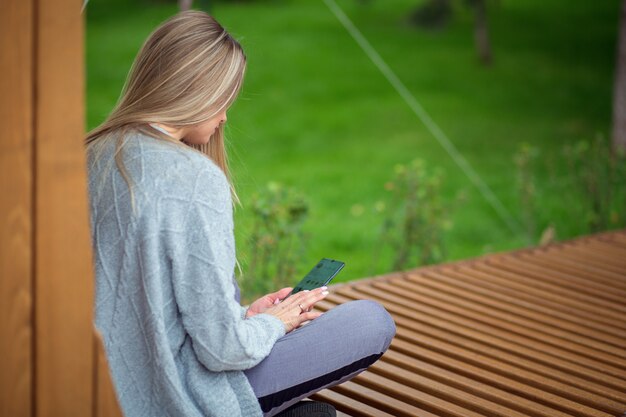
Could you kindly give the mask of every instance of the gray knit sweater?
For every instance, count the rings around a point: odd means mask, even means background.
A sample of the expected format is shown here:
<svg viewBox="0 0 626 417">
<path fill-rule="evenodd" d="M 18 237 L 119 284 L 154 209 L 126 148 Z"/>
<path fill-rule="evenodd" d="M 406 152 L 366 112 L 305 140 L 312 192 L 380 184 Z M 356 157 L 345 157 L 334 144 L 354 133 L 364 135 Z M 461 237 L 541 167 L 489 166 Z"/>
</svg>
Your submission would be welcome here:
<svg viewBox="0 0 626 417">
<path fill-rule="evenodd" d="M 243 370 L 254 366 L 269 354 L 276 340 L 285 334 L 283 322 L 271 315 L 261 314 L 245 319 L 245 309 L 234 299 L 238 288 L 234 278 L 235 252 L 230 188 L 223 172 L 207 158 L 193 150 L 137 133 L 128 136 L 123 156 L 133 184 L 134 214 L 128 187 L 113 161 L 114 143 L 106 144 L 100 158 L 88 155 L 92 241 L 94 251 L 96 279 L 96 326 L 102 334 L 115 390 L 125 417 L 146 416 L 206 416 L 245 417 L 262 415 L 259 405 Z"/>
</svg>

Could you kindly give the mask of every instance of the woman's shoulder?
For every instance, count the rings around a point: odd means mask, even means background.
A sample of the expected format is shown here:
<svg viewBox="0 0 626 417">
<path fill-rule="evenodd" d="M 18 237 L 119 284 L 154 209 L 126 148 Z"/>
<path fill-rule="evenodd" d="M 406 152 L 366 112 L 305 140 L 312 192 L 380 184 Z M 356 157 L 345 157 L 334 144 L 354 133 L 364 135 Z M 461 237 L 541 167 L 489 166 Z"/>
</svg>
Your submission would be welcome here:
<svg viewBox="0 0 626 417">
<path fill-rule="evenodd" d="M 191 195 L 195 195 L 199 190 L 210 191 L 209 195 L 223 194 L 230 195 L 230 187 L 224 172 L 209 158 L 203 154 L 183 144 L 179 144 L 152 137 L 141 132 L 133 131 L 118 139 L 107 139 L 107 143 L 102 144 L 99 150 L 96 163 L 90 163 L 90 177 L 94 184 L 100 179 L 112 178 L 107 174 L 109 169 L 117 170 L 116 181 L 122 181 L 124 177 L 130 180 L 131 186 L 139 199 L 142 194 L 149 201 L 155 201 L 161 196 L 167 196 L 185 198 Z M 122 158 L 122 171 L 115 161 L 115 156 L 119 151 Z"/>
<path fill-rule="evenodd" d="M 127 156 L 128 164 L 142 171 L 136 173 L 145 179 L 147 176 L 151 177 L 160 189 L 178 193 L 185 192 L 191 192 L 199 186 L 203 188 L 228 188 L 228 182 L 224 173 L 209 157 L 183 144 L 173 143 L 139 133 L 130 142 Z"/>
<path fill-rule="evenodd" d="M 180 144 L 153 137 L 140 132 L 133 132 L 126 141 L 127 157 L 131 160 L 139 158 L 145 164 L 153 165 L 158 169 L 171 168 L 178 168 L 185 172 L 190 172 L 189 168 L 193 168 L 219 172 L 222 172 L 213 161 L 205 155 L 188 146 L 181 143 Z"/>
<path fill-rule="evenodd" d="M 218 215 L 223 215 L 220 220 L 227 222 L 231 214 L 232 206 L 230 185 L 224 173 L 211 159 L 192 148 L 182 144 L 171 143 L 150 137 L 138 137 L 135 143 L 141 150 L 135 153 L 141 157 L 141 164 L 134 164 L 135 168 L 141 166 L 143 173 L 137 173 L 142 179 L 137 185 L 138 194 L 137 203 L 149 212 L 153 209 L 157 212 L 170 214 L 160 220 L 169 224 L 171 222 L 178 224 L 185 216 L 191 216 L 198 210 L 209 213 L 216 219 Z M 129 156 L 133 156 L 133 151 L 129 151 Z"/>
</svg>

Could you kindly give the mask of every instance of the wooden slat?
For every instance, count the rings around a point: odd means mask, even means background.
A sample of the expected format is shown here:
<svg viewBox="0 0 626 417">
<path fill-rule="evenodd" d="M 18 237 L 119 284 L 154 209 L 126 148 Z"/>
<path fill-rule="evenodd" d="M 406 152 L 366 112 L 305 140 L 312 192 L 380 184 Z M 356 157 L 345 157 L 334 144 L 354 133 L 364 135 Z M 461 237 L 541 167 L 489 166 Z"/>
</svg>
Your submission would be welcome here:
<svg viewBox="0 0 626 417">
<path fill-rule="evenodd" d="M 507 288 L 513 294 L 517 294 L 521 297 L 531 297 L 541 303 L 557 306 L 561 303 L 564 307 L 571 307 L 570 312 L 575 315 L 581 314 L 602 322 L 606 322 L 617 327 L 626 328 L 626 323 L 623 319 L 624 312 L 614 304 L 590 295 L 574 290 L 538 280 L 529 278 L 523 268 L 514 271 L 500 269 L 498 265 L 492 265 L 485 263 L 478 263 L 473 266 L 473 270 L 486 282 L 494 282 L 502 288 Z"/>
<path fill-rule="evenodd" d="M 448 294 L 437 289 L 429 289 L 427 285 L 417 285 L 408 283 L 404 280 L 398 280 L 388 285 L 395 287 L 398 293 L 406 290 L 410 294 L 420 293 L 429 298 L 453 305 L 457 308 L 475 312 L 483 317 L 484 321 L 491 324 L 498 323 L 509 330 L 523 329 L 518 332 L 535 333 L 539 335 L 553 336 L 608 353 L 617 361 L 626 367 L 626 362 L 619 358 L 626 358 L 626 350 L 620 347 L 620 339 L 589 330 L 573 324 L 531 314 L 531 317 L 524 317 L 528 312 L 482 297 L 473 297 L 468 293 L 457 292 L 456 294 Z M 520 325 L 508 328 L 507 324 Z M 605 343 L 609 339 L 614 343 Z M 591 338 L 589 332 L 596 337 Z"/>
<path fill-rule="evenodd" d="M 513 257 L 494 257 L 489 263 L 499 269 L 523 274 L 527 278 L 527 282 L 538 283 L 543 282 L 550 286 L 558 288 L 562 290 L 567 289 L 574 292 L 586 295 L 594 299 L 597 304 L 608 305 L 621 312 L 626 312 L 626 305 L 620 303 L 621 299 L 618 295 L 614 295 L 610 292 L 611 287 L 596 281 L 590 275 L 583 278 L 583 273 L 577 276 L 570 272 L 563 271 L 555 264 L 551 267 L 545 267 L 538 263 L 533 263 Z"/>
<path fill-rule="evenodd" d="M 437 417 L 437 415 L 424 409 L 415 406 L 396 398 L 385 395 L 376 390 L 357 384 L 353 381 L 349 381 L 335 387 L 332 390 L 346 396 L 348 396 L 372 407 L 381 409 L 388 413 L 397 417 L 413 417 L 417 416 L 424 417 Z"/>
<path fill-rule="evenodd" d="M 440 382 L 430 376 L 424 376 L 419 373 L 414 373 L 404 369 L 405 365 L 403 362 L 400 367 L 387 361 L 380 361 L 376 366 L 372 367 L 369 373 L 365 375 L 361 378 L 365 379 L 372 373 L 384 377 L 387 381 L 383 388 L 396 396 L 404 395 L 408 386 L 418 392 L 427 392 L 438 398 L 442 398 L 453 404 L 457 404 L 462 407 L 473 410 L 479 413 L 491 413 L 498 416 L 505 417 L 524 417 L 525 414 L 511 408 L 489 400 L 463 389 L 456 387 L 452 384 Z M 564 414 L 555 412 L 553 417 L 563 417 Z M 399 384 L 394 391 L 391 381 Z M 461 411 L 457 410 L 458 413 L 465 414 L 464 410 Z"/>
<path fill-rule="evenodd" d="M 94 410 L 93 417 L 123 417 L 121 412 L 110 376 L 107 359 L 105 354 L 101 337 L 98 332 L 94 332 L 95 368 L 94 383 L 95 387 Z"/>
<path fill-rule="evenodd" d="M 420 347 L 416 347 L 403 340 L 397 340 L 385 357 L 383 361 L 387 361 L 420 373 L 428 372 L 432 377 L 494 401 L 500 402 L 527 414 L 534 415 L 555 417 L 565 412 L 569 412 L 588 406 L 587 410 L 595 409 L 613 413 L 621 410 L 621 403 L 596 394 L 591 394 L 564 384 L 552 383 L 556 393 L 551 393 L 550 381 L 545 380 L 541 390 L 532 385 L 520 382 L 519 374 L 510 374 L 508 378 L 487 370 Z M 575 397 L 579 402 L 571 401 Z M 422 357 L 426 360 L 415 359 Z"/>
<path fill-rule="evenodd" d="M 430 393 L 423 390 L 419 390 L 393 380 L 385 378 L 373 372 L 366 372 L 358 375 L 353 381 L 363 386 L 368 387 L 386 395 L 390 398 L 395 398 L 413 406 L 421 408 L 446 415 L 462 417 L 478 417 L 482 415 L 476 411 L 480 409 L 478 404 L 464 407 L 455 403 L 448 388 L 446 394 L 446 388 L 439 387 L 439 396 Z M 466 404 L 472 400 L 477 398 L 466 395 L 463 402 Z"/>
<path fill-rule="evenodd" d="M 619 246 L 623 248 L 626 248 L 626 234 L 624 233 L 616 233 L 612 234 L 606 234 L 598 236 L 598 239 L 605 241 L 611 242 L 614 246 Z"/>
<path fill-rule="evenodd" d="M 527 385 L 518 391 L 525 393 L 533 392 L 534 398 L 540 398 L 545 402 L 563 408 L 567 408 L 563 401 L 554 402 L 554 396 L 543 396 L 537 393 L 541 392 L 552 393 L 570 398 L 574 397 L 583 403 L 602 409 L 613 410 L 621 408 L 621 403 L 626 401 L 626 392 L 621 391 L 622 381 L 615 383 L 620 391 L 606 385 L 608 381 L 601 379 L 602 375 L 597 376 L 601 382 L 593 382 L 536 363 L 531 360 L 520 358 L 510 353 L 462 338 L 446 332 L 431 329 L 426 326 L 419 327 L 402 316 L 397 314 L 392 305 L 385 304 L 394 317 L 399 330 L 391 347 L 410 356 L 432 361 L 439 356 L 446 359 L 438 365 L 447 367 L 457 359 L 461 365 L 454 370 L 462 373 L 470 368 L 474 376 L 482 374 L 478 369 L 487 372 L 485 379 L 491 381 L 498 379 L 493 376 L 499 374 L 510 381 L 517 379 Z M 532 386 L 541 389 L 533 391 Z M 504 385 L 511 386 L 510 382 Z M 337 299 L 336 295 L 331 298 Z"/>
<path fill-rule="evenodd" d="M 610 284 L 620 285 L 621 288 L 626 288 L 626 280 L 623 280 L 619 274 L 626 267 L 626 262 L 620 259 L 615 256 L 611 256 L 602 252 L 591 252 L 576 245 L 568 245 L 567 251 L 556 251 L 550 248 L 545 250 L 547 255 L 554 255 L 572 262 L 582 262 L 593 266 L 597 268 L 603 268 L 618 274 L 615 278 L 610 281 Z"/>
<path fill-rule="evenodd" d="M 33 121 L 33 22 L 34 18 L 33 2 L 29 0 L 3 1 L 0 13 L 0 123 L 2 130 L 0 137 L 0 337 L 0 416 L 30 417 L 33 411 L 31 402 L 33 379 L 32 345 L 33 341 L 32 305 L 33 241 L 32 199 L 33 185 L 32 163 Z"/>
<path fill-rule="evenodd" d="M 314 395 L 310 397 L 313 400 L 331 403 L 335 404 L 338 412 L 343 413 L 348 416 L 379 417 L 394 417 L 394 415 L 385 412 L 379 409 L 358 401 L 350 397 L 328 389 Z"/>
<path fill-rule="evenodd" d="M 316 398 L 333 403 L 353 417 L 375 415 L 376 410 L 393 415 L 481 416 L 602 417 L 626 415 L 626 303 L 626 232 L 618 230 L 547 247 L 487 256 L 474 260 L 436 266 L 333 286 L 330 295 L 315 308 L 324 312 L 339 304 L 358 299 L 370 299 L 382 303 L 394 318 L 398 331 L 389 350 L 379 361 L 351 381 L 316 394 Z"/>
<path fill-rule="evenodd" d="M 607 285 L 614 286 L 621 291 L 626 290 L 626 283 L 621 279 L 620 272 L 623 267 L 614 265 L 612 262 L 605 262 L 600 260 L 596 260 L 592 257 L 588 256 L 583 258 L 573 250 L 559 254 L 557 257 L 553 251 L 529 255 L 543 264 L 552 267 L 556 264 L 559 264 L 561 268 L 571 273 L 576 274 L 580 272 L 587 274 L 592 274 L 594 280 L 599 281 Z"/>
<path fill-rule="evenodd" d="M 526 262 L 531 257 L 533 266 L 539 269 L 548 269 L 551 271 L 557 270 L 563 272 L 559 274 L 566 277 L 567 284 L 577 284 L 588 290 L 589 286 L 601 290 L 601 296 L 607 296 L 606 290 L 612 290 L 610 295 L 626 295 L 625 287 L 619 278 L 619 274 L 610 270 L 605 267 L 600 268 L 587 262 L 583 262 L 571 260 L 563 256 L 554 256 L 554 253 L 537 252 L 533 254 L 522 254 L 516 257 L 522 262 Z"/>
<path fill-rule="evenodd" d="M 454 339 L 456 344 L 467 346 L 472 353 L 466 356 L 466 361 L 480 356 L 474 352 L 489 353 L 494 358 L 505 360 L 527 369 L 542 370 L 549 375 L 557 375 L 561 372 L 565 372 L 566 378 L 575 375 L 618 390 L 625 385 L 625 381 L 561 359 L 556 357 L 544 354 L 504 340 L 485 337 L 480 333 L 463 327 L 448 323 L 433 316 L 421 315 L 417 318 L 413 311 L 396 305 L 383 298 L 342 288 L 341 292 L 356 299 L 361 298 L 369 298 L 383 303 L 394 316 L 396 324 L 401 323 L 407 326 L 416 335 L 412 339 L 413 343 L 418 343 L 425 337 L 416 331 L 432 331 L 430 325 L 436 328 L 435 335 L 443 341 Z M 498 360 L 492 366 L 495 370 L 502 369 L 502 363 Z M 403 332 L 399 329 L 398 336 L 402 336 Z M 435 342 L 438 346 L 446 342 Z M 542 367 L 534 366 L 539 363 Z M 487 366 L 483 362 L 481 366 Z M 513 373 L 520 371 L 516 369 Z M 460 355 L 459 351 L 455 354 Z"/>
<path fill-rule="evenodd" d="M 548 308 L 510 296 L 493 291 L 474 284 L 465 279 L 455 279 L 446 275 L 434 272 L 422 275 L 408 274 L 405 281 L 397 280 L 397 285 L 414 291 L 419 286 L 431 288 L 453 296 L 460 297 L 480 303 L 492 306 L 497 309 L 511 312 L 519 316 L 565 329 L 592 337 L 598 340 L 608 341 L 616 346 L 620 346 L 624 339 L 613 335 L 617 333 L 626 336 L 626 331 L 616 328 L 586 321 L 581 317 L 574 319 L 568 315 L 557 310 Z"/>
<path fill-rule="evenodd" d="M 516 288 L 511 288 L 511 283 L 507 287 L 505 279 L 498 283 L 494 283 L 487 280 L 484 273 L 466 267 L 458 270 L 447 270 L 439 272 L 433 271 L 428 271 L 420 275 L 433 285 L 440 282 L 444 282 L 460 289 L 466 293 L 475 293 L 516 306 L 540 313 L 545 316 L 557 318 L 561 321 L 576 323 L 608 334 L 615 335 L 621 340 L 626 336 L 626 325 L 617 321 L 613 323 L 609 322 L 606 317 L 589 312 L 581 308 L 584 305 L 580 303 L 569 306 L 562 302 L 540 299 L 534 294 L 528 294 Z M 407 282 L 416 282 L 418 274 L 407 274 Z M 494 278 L 492 274 L 489 278 Z"/>
<path fill-rule="evenodd" d="M 36 317 L 36 395 L 36 417 L 85 417 L 93 412 L 93 346 L 92 323 L 93 279 L 88 217 L 85 156 L 83 143 L 84 127 L 84 73 L 82 0 L 39 0 L 37 4 L 36 75 L 37 93 L 35 127 L 35 190 L 36 269 L 35 273 Z"/>
<path fill-rule="evenodd" d="M 559 340 L 544 334 L 540 335 L 529 332 L 517 326 L 509 325 L 516 330 L 508 332 L 504 324 L 497 321 L 498 327 L 484 322 L 490 321 L 475 314 L 461 312 L 458 308 L 445 306 L 439 302 L 430 303 L 423 297 L 417 302 L 412 299 L 404 298 L 394 292 L 393 288 L 387 284 L 382 284 L 387 291 L 380 291 L 376 288 L 368 287 L 358 289 L 371 296 L 380 297 L 411 310 L 415 314 L 427 314 L 446 322 L 454 324 L 463 332 L 469 328 L 473 334 L 480 333 L 480 337 L 498 343 L 497 341 L 510 341 L 520 346 L 558 358 L 562 358 L 574 364 L 581 364 L 588 368 L 622 379 L 626 384 L 626 370 L 611 363 L 607 363 L 610 358 L 606 355 L 607 362 L 593 358 L 592 350 L 569 343 L 564 342 L 560 343 L 566 348 L 559 348 Z M 580 354 L 576 350 L 585 350 L 584 354 Z M 542 338 L 548 340 L 543 342 Z"/>
<path fill-rule="evenodd" d="M 589 241 L 585 243 L 577 242 L 567 243 L 568 253 L 570 248 L 577 254 L 584 256 L 588 256 L 601 259 L 606 262 L 622 267 L 626 267 L 626 259 L 620 258 L 620 250 L 615 248 L 615 246 L 598 239 L 597 240 Z M 626 281 L 626 276 L 622 280 Z"/>
</svg>

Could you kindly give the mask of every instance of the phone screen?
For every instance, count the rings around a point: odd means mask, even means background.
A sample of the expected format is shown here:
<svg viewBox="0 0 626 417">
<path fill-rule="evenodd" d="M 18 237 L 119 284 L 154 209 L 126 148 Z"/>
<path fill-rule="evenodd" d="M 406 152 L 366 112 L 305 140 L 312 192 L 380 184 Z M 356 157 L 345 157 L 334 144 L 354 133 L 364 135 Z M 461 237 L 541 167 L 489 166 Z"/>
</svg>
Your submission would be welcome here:
<svg viewBox="0 0 626 417">
<path fill-rule="evenodd" d="M 290 295 L 305 290 L 311 290 L 328 284 L 345 265 L 343 262 L 331 259 L 323 258 L 313 268 L 300 282 L 292 291 Z"/>
</svg>

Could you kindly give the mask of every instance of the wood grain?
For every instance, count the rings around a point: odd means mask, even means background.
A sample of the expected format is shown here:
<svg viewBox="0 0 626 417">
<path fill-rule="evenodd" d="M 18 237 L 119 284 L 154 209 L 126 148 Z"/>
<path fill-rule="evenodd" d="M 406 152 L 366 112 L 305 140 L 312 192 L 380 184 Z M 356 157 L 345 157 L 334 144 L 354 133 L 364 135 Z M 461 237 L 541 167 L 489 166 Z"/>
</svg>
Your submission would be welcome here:
<svg viewBox="0 0 626 417">
<path fill-rule="evenodd" d="M 93 413 L 93 335 L 92 320 L 93 280 L 91 250 L 89 231 L 84 148 L 82 144 L 84 132 L 84 87 L 83 18 L 80 13 L 82 0 L 37 1 L 37 57 L 36 80 L 37 90 L 35 148 L 36 174 L 36 277 L 35 282 L 36 304 L 36 416 L 41 417 L 84 417 Z"/>
<path fill-rule="evenodd" d="M 0 137 L 0 363 L 0 417 L 26 417 L 32 415 L 32 375 L 33 371 L 32 352 L 33 333 L 32 324 L 32 276 L 33 272 L 32 237 L 33 226 L 32 215 L 32 195 L 33 185 L 32 162 L 33 124 L 33 87 L 32 83 L 33 65 L 33 9 L 32 0 L 3 1 L 0 16 L 0 75 L 0 123 L 2 130 Z"/>
</svg>

